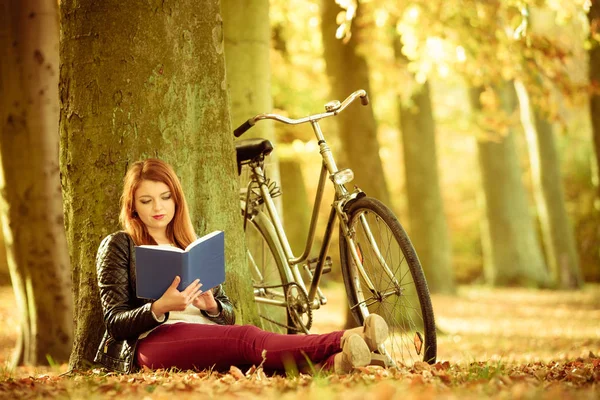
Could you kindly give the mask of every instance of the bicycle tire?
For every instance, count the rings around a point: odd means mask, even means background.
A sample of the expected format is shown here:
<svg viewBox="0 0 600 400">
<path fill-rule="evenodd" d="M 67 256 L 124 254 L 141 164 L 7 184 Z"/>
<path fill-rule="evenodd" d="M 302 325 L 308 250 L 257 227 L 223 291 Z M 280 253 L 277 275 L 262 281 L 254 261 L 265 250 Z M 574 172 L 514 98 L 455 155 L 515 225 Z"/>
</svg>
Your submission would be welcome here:
<svg viewBox="0 0 600 400">
<path fill-rule="evenodd" d="M 374 285 L 376 290 L 375 294 L 370 292 L 364 280 L 360 275 L 340 226 L 340 258 L 343 277 L 350 308 L 355 319 L 361 326 L 369 313 L 377 313 L 385 319 L 390 329 L 390 335 L 385 348 L 395 361 L 408 366 L 417 361 L 424 361 L 431 364 L 435 363 L 437 352 L 435 321 L 428 287 L 420 262 L 407 234 L 391 210 L 375 198 L 363 197 L 353 202 L 347 207 L 348 219 L 348 226 L 354 233 L 353 238 L 367 275 Z M 369 241 L 364 227 L 360 220 L 364 216 L 380 251 L 397 282 L 396 284 L 389 278 Z M 420 307 L 413 306 L 412 302 L 415 291 Z M 402 267 L 405 263 L 408 270 Z M 392 248 L 396 244 L 398 249 Z M 410 278 L 406 272 L 410 271 Z"/>
<path fill-rule="evenodd" d="M 285 256 L 282 249 L 278 246 L 268 225 L 269 221 L 263 213 L 259 212 L 254 218 L 248 220 L 245 235 L 248 267 L 250 271 L 254 289 L 266 288 L 268 292 L 264 297 L 271 298 L 286 299 L 284 288 L 290 281 L 284 273 Z M 297 333 L 293 330 L 285 328 L 277 324 L 291 326 L 291 318 L 287 308 L 283 307 L 256 302 L 258 312 L 264 330 L 277 333 Z"/>
</svg>

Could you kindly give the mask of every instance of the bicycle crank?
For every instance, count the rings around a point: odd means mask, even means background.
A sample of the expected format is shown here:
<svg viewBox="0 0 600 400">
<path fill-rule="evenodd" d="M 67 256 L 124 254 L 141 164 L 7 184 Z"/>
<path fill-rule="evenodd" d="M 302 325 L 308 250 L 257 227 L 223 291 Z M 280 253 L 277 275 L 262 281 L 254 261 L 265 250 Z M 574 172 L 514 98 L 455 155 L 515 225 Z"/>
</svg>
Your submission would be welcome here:
<svg viewBox="0 0 600 400">
<path fill-rule="evenodd" d="M 308 334 L 313 322 L 312 315 L 312 309 L 311 309 L 308 297 L 304 289 L 295 282 L 290 282 L 286 288 L 286 297 L 288 313 L 290 322 L 295 326 L 293 329 L 299 332 L 303 332 Z"/>
</svg>

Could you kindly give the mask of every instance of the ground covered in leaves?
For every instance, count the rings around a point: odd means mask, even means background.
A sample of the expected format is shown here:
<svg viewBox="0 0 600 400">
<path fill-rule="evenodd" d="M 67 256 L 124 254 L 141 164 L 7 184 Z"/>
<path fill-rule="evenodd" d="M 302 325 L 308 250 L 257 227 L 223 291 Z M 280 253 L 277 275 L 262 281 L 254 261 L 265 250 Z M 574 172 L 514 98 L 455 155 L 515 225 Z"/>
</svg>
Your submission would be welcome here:
<svg viewBox="0 0 600 400">
<path fill-rule="evenodd" d="M 226 375 L 213 372 L 144 371 L 130 375 L 116 375 L 97 370 L 61 375 L 67 369 L 66 365 L 41 368 L 24 367 L 13 370 L 0 368 L 0 398 L 106 398 L 117 397 L 121 399 L 216 398 L 345 399 L 424 399 L 438 397 L 453 399 L 475 398 L 570 399 L 600 399 L 600 286 L 594 285 L 577 292 L 536 291 L 523 289 L 492 289 L 473 287 L 462 287 L 458 296 L 433 296 L 438 327 L 438 362 L 434 365 L 419 363 L 410 368 L 384 369 L 377 367 L 368 367 L 347 376 L 323 375 L 302 375 L 267 377 L 260 368 L 244 372 L 234 368 Z M 0 334 L 0 366 L 6 365 L 17 334 L 17 317 L 10 287 L 0 289 L 0 318 L 3 328 Z M 331 286 L 327 291 L 331 303 L 315 313 L 315 332 L 339 329 L 345 314 L 342 307 L 343 295 L 341 287 Z"/>
</svg>

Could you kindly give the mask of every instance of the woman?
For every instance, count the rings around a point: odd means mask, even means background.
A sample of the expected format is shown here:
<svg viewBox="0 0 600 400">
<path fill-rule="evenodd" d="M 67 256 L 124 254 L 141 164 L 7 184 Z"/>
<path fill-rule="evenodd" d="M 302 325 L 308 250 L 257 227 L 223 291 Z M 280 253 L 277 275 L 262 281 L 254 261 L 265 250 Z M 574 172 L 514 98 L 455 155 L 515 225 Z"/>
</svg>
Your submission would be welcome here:
<svg viewBox="0 0 600 400">
<path fill-rule="evenodd" d="M 125 176 L 121 205 L 120 222 L 124 229 L 105 238 L 100 245 L 96 260 L 100 293 L 106 329 L 95 359 L 110 369 L 129 373 L 136 367 L 194 369 L 214 368 L 221 371 L 229 369 L 233 365 L 243 368 L 263 363 L 263 349 L 267 352 L 263 365 L 266 370 L 281 371 L 292 362 L 301 367 L 309 360 L 337 373 L 347 373 L 356 367 L 370 364 L 371 354 L 387 337 L 388 327 L 380 316 L 373 314 L 366 319 L 364 327 L 318 335 L 283 335 L 267 332 L 253 326 L 234 325 L 235 317 L 232 305 L 221 286 L 203 291 L 201 282 L 197 280 L 180 292 L 177 288 L 180 278 L 176 278 L 160 298 L 154 301 L 136 298 L 134 245 L 176 246 L 183 249 L 196 238 L 180 183 L 172 167 L 157 158 L 134 163 Z"/>
</svg>

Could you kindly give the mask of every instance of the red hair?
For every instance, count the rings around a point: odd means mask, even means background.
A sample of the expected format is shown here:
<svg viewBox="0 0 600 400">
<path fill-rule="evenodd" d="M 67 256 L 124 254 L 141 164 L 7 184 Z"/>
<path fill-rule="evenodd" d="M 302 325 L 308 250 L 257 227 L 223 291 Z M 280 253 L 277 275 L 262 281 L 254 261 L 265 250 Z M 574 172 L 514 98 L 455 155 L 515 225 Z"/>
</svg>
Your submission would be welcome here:
<svg viewBox="0 0 600 400">
<path fill-rule="evenodd" d="M 137 245 L 152 244 L 157 244 L 148 231 L 145 225 L 134 210 L 135 193 L 141 182 L 147 180 L 161 182 L 168 186 L 174 199 L 175 207 L 174 217 L 167 227 L 167 238 L 178 247 L 183 249 L 197 238 L 192 225 L 186 200 L 179 179 L 171 166 L 162 160 L 150 158 L 142 161 L 135 162 L 126 173 L 121 201 L 121 208 L 119 220 L 124 230 L 129 233 Z"/>
</svg>

